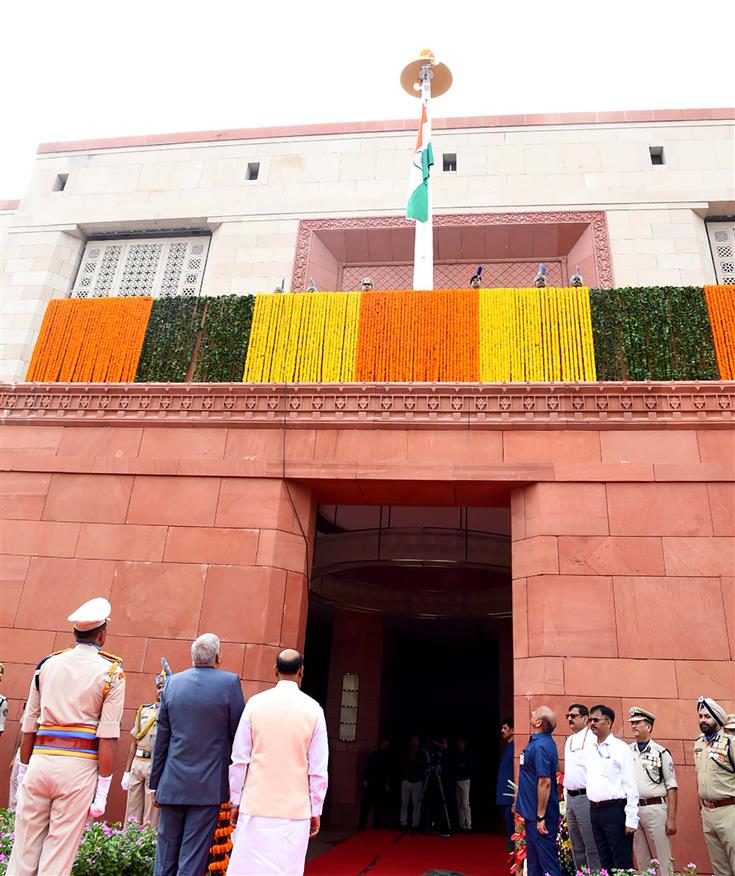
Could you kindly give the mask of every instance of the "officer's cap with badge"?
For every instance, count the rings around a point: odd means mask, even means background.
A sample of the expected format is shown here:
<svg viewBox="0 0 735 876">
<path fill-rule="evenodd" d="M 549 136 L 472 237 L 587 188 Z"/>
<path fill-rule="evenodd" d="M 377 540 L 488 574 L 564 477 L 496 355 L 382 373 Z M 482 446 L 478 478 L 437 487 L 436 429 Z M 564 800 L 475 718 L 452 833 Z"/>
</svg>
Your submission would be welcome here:
<svg viewBox="0 0 735 876">
<path fill-rule="evenodd" d="M 109 601 L 101 596 L 87 601 L 82 605 L 68 617 L 68 621 L 72 624 L 74 630 L 80 632 L 90 632 L 103 626 L 110 620 L 111 610 L 111 605 Z"/>
<path fill-rule="evenodd" d="M 655 721 L 656 717 L 653 713 L 637 706 L 632 706 L 629 710 L 629 722 L 634 722 L 644 720 L 653 725 Z"/>
</svg>

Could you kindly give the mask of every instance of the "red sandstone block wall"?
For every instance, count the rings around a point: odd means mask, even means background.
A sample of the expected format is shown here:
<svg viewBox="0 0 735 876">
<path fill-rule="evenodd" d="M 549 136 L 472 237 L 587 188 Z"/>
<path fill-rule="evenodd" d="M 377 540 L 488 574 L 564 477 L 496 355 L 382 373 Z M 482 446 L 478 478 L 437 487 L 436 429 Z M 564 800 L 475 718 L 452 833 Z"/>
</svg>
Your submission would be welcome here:
<svg viewBox="0 0 735 876">
<path fill-rule="evenodd" d="M 715 697 L 729 712 L 735 708 L 735 492 L 731 479 L 719 481 L 735 460 L 735 432 L 693 431 L 664 433 L 616 432 L 558 437 L 555 454 L 571 458 L 558 461 L 557 470 L 572 474 L 596 462 L 595 442 L 599 440 L 600 459 L 607 481 L 596 483 L 540 483 L 516 490 L 512 495 L 513 541 L 513 601 L 516 721 L 518 737 L 524 739 L 530 711 L 544 702 L 563 716 L 570 702 L 608 703 L 619 715 L 614 732 L 632 741 L 626 719 L 629 706 L 638 704 L 656 713 L 656 738 L 672 750 L 681 789 L 679 831 L 672 846 L 680 865 L 694 859 L 704 870 L 708 865 L 699 816 L 693 760 L 693 739 L 697 734 L 696 699 L 703 694 Z M 556 735 L 561 754 L 567 725 L 562 718 Z M 525 453 L 524 438 L 516 438 L 517 451 Z"/>
<path fill-rule="evenodd" d="M 281 647 L 303 644 L 308 596 L 307 574 L 313 546 L 314 506 L 309 490 L 278 478 L 208 476 L 205 462 L 224 450 L 225 430 L 44 427 L 5 428 L 3 435 L 4 467 L 37 467 L 43 471 L 13 470 L 0 472 L 1 547 L 0 658 L 7 667 L 2 691 L 10 700 L 10 719 L 0 745 L 2 771 L 1 802 L 6 802 L 7 768 L 17 730 L 17 722 L 36 662 L 50 652 L 72 644 L 66 616 L 81 602 L 98 594 L 110 599 L 113 609 L 107 648 L 124 659 L 127 683 L 123 738 L 117 752 L 116 775 L 121 774 L 135 708 L 152 697 L 154 675 L 160 671 L 160 657 L 165 656 L 176 671 L 190 666 L 190 642 L 203 631 L 214 631 L 222 638 L 224 668 L 241 675 L 246 697 L 271 683 L 275 655 Z M 120 817 L 123 804 L 115 782 L 111 813 Z M 136 474 L 106 473 L 134 459 Z M 203 469 L 202 475 L 176 474 L 187 462 Z"/>
</svg>

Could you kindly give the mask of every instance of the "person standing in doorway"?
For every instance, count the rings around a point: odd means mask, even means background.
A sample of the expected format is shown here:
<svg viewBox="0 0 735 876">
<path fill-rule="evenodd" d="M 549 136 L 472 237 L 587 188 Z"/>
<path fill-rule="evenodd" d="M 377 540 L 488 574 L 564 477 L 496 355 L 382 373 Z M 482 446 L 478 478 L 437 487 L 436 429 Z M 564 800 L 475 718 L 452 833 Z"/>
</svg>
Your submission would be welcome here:
<svg viewBox="0 0 735 876">
<path fill-rule="evenodd" d="M 363 776 L 363 799 L 359 824 L 359 829 L 363 829 L 367 826 L 370 810 L 374 809 L 373 823 L 376 829 L 382 827 L 386 817 L 386 812 L 390 790 L 391 768 L 391 761 L 390 740 L 382 739 L 377 750 L 369 754 Z"/>
<path fill-rule="evenodd" d="M 302 876 L 309 838 L 318 835 L 323 804 L 328 784 L 328 740 L 324 713 L 319 703 L 301 691 L 304 668 L 303 654 L 294 649 L 286 649 L 277 656 L 275 670 L 277 682 L 274 687 L 251 697 L 243 713 L 234 741 L 229 776 L 230 781 L 231 821 L 237 826 L 228 872 L 229 876 Z"/>
<path fill-rule="evenodd" d="M 528 876 L 561 876 L 556 843 L 560 813 L 556 776 L 558 767 L 558 753 L 552 735 L 556 725 L 556 716 L 550 708 L 542 705 L 532 713 L 530 723 L 532 733 L 529 743 L 521 754 L 516 811 L 524 820 L 525 824 Z"/>
<path fill-rule="evenodd" d="M 642 870 L 655 867 L 659 876 L 669 876 L 673 871 L 673 861 L 669 837 L 676 833 L 678 793 L 673 760 L 670 752 L 652 739 L 652 731 L 655 720 L 654 714 L 638 706 L 634 706 L 629 709 L 631 729 L 635 740 L 630 746 L 634 761 L 639 798 L 639 826 L 634 835 L 634 855 L 637 868 Z M 652 864 L 655 859 L 659 865 Z"/>
<path fill-rule="evenodd" d="M 504 745 L 499 765 L 496 788 L 496 803 L 500 808 L 503 827 L 506 839 L 507 851 L 512 851 L 514 845 L 511 838 L 514 832 L 514 816 L 512 811 L 514 794 L 510 784 L 514 777 L 514 744 L 513 717 L 508 717 L 501 720 L 500 735 Z"/>
<path fill-rule="evenodd" d="M 588 721 L 595 740 L 589 750 L 586 763 L 587 769 L 587 793 L 591 806 L 591 821 L 595 842 L 600 858 L 601 869 L 632 869 L 633 836 L 638 826 L 638 804 L 639 800 L 632 753 L 627 743 L 613 735 L 612 730 L 616 713 L 608 706 L 601 704 L 592 707 Z"/>
<path fill-rule="evenodd" d="M 595 737 L 587 725 L 589 712 L 585 704 L 574 703 L 569 706 L 566 717 L 572 732 L 565 742 L 564 767 L 564 783 L 567 821 L 575 866 L 580 870 L 585 867 L 597 871 L 601 865 L 592 830 L 589 800 L 587 796 L 586 779 L 586 759 Z"/>
<path fill-rule="evenodd" d="M 401 765 L 401 796 L 400 825 L 403 830 L 407 830 L 409 826 L 409 803 L 411 808 L 410 823 L 411 829 L 415 830 L 418 826 L 420 817 L 420 802 L 423 783 L 427 762 L 425 753 L 421 747 L 420 738 L 413 735 L 410 740 L 409 748 Z"/>
<path fill-rule="evenodd" d="M 456 742 L 456 750 L 452 759 L 451 770 L 455 783 L 455 794 L 457 807 L 458 829 L 467 834 L 471 833 L 472 823 L 470 800 L 471 779 L 474 773 L 475 765 L 474 753 L 467 750 L 466 739 L 459 737 Z"/>
<path fill-rule="evenodd" d="M 200 876 L 205 871 L 221 803 L 228 799 L 228 765 L 232 743 L 244 705 L 239 675 L 219 670 L 221 659 L 219 638 L 211 633 L 203 633 L 191 646 L 192 668 L 173 675 L 165 684 L 158 713 L 156 738 L 149 784 L 154 793 L 154 805 L 160 807 L 154 872 L 155 876 Z"/>
</svg>

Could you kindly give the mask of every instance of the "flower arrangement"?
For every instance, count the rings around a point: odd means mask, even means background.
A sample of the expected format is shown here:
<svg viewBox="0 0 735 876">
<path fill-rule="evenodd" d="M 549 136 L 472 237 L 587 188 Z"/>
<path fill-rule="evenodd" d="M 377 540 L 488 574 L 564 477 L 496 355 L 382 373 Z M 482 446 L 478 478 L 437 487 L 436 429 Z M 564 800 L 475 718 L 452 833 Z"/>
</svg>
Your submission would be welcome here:
<svg viewBox="0 0 735 876">
<path fill-rule="evenodd" d="M 704 290 L 711 326 L 716 358 L 721 380 L 735 380 L 735 287 L 722 285 L 720 286 L 705 286 Z"/>
<path fill-rule="evenodd" d="M 26 377 L 26 381 L 79 382 L 131 382 L 135 376 L 153 301 L 150 297 L 63 299 L 49 301 Z"/>
<path fill-rule="evenodd" d="M 125 825 L 118 823 L 90 822 L 86 825 L 72 871 L 72 876 L 151 876 L 154 867 L 156 832 L 150 825 L 144 826 L 131 819 Z M 0 810 L 0 876 L 5 876 L 14 838 L 14 814 L 8 810 Z"/>
<path fill-rule="evenodd" d="M 225 873 L 228 867 L 233 844 L 231 836 L 234 830 L 230 820 L 231 806 L 228 801 L 221 805 L 209 857 L 208 872 L 213 873 Z"/>
</svg>

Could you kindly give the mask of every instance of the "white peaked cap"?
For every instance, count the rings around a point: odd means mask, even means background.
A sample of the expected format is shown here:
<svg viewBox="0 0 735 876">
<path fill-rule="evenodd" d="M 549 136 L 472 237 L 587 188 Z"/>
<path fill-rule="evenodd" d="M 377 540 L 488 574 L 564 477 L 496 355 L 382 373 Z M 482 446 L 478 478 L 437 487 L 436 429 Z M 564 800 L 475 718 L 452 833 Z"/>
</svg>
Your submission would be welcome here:
<svg viewBox="0 0 735 876">
<path fill-rule="evenodd" d="M 101 596 L 87 601 L 68 617 L 68 621 L 71 622 L 75 630 L 82 632 L 89 631 L 101 626 L 109 620 L 111 613 L 111 605 L 109 601 Z"/>
</svg>

